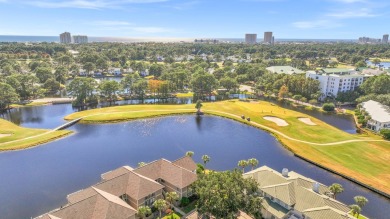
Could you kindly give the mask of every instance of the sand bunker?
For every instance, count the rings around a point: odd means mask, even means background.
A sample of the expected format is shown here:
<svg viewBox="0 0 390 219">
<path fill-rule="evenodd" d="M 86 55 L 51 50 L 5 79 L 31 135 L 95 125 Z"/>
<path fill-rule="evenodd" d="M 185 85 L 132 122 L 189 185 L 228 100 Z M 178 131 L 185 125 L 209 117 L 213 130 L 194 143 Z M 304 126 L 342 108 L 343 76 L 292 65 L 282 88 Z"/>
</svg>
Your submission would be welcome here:
<svg viewBox="0 0 390 219">
<path fill-rule="evenodd" d="M 313 125 L 317 125 L 313 122 L 312 122 L 310 118 L 298 118 L 298 120 L 308 125 L 315 126 Z"/>
<path fill-rule="evenodd" d="M 0 134 L 0 138 L 5 137 L 11 136 L 11 134 Z"/>
<path fill-rule="evenodd" d="M 275 123 L 279 126 L 286 126 L 290 125 L 284 120 L 276 117 L 268 116 L 264 116 L 266 117 L 262 117 L 266 120 L 271 121 Z"/>
</svg>

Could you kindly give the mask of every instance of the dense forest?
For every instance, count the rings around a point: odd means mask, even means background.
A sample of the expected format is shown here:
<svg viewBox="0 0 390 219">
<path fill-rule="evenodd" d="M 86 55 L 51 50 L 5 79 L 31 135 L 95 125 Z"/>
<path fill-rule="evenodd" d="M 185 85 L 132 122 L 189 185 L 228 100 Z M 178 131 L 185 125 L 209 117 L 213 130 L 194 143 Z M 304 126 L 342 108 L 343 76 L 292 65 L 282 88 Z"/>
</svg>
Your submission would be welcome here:
<svg viewBox="0 0 390 219">
<path fill-rule="evenodd" d="M 5 109 L 11 104 L 23 100 L 28 100 L 45 96 L 70 95 L 76 98 L 75 105 L 88 105 L 102 100 L 111 102 L 121 98 L 137 98 L 142 99 L 146 96 L 152 96 L 156 98 L 165 98 L 173 96 L 177 93 L 194 92 L 194 97 L 204 99 L 212 95 L 227 95 L 240 92 L 239 87 L 242 83 L 252 87 L 257 95 L 268 95 L 278 97 L 282 87 L 286 93 L 285 97 L 293 97 L 302 101 L 316 103 L 321 94 L 318 88 L 319 83 L 302 75 L 271 74 L 265 68 L 276 65 L 290 65 L 305 71 L 328 67 L 365 67 L 368 59 L 373 59 L 373 63 L 377 64 L 379 59 L 390 59 L 390 45 L 333 44 L 294 44 L 262 45 L 230 44 L 162 43 L 95 43 L 76 45 L 65 45 L 54 43 L 27 44 L 21 43 L 0 43 L 0 79 L 1 97 L 0 108 Z M 344 102 L 362 101 L 368 99 L 374 99 L 386 104 L 390 104 L 390 97 L 385 81 L 390 80 L 387 75 L 373 77 L 369 80 L 357 91 L 342 93 L 337 99 L 325 100 Z M 97 75 L 101 77 L 112 76 L 112 69 L 120 69 L 122 78 L 121 82 L 105 80 L 98 84 L 92 77 Z"/>
</svg>

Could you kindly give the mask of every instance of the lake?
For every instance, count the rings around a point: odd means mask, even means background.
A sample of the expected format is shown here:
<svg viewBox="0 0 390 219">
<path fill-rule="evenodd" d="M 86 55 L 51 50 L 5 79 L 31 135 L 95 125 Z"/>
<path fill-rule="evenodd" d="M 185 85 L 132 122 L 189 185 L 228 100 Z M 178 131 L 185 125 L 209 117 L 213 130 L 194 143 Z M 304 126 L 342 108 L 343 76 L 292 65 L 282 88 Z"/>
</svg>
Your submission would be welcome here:
<svg viewBox="0 0 390 219">
<path fill-rule="evenodd" d="M 145 119 L 122 123 L 94 125 L 78 124 L 70 128 L 76 134 L 38 147 L 25 150 L 0 153 L 0 206 L 1 218 L 30 218 L 66 204 L 66 195 L 90 186 L 99 181 L 101 174 L 124 165 L 136 166 L 140 162 L 149 162 L 162 157 L 171 160 L 177 159 L 190 150 L 195 152 L 194 158 L 196 162 L 201 162 L 201 156 L 207 154 L 212 158 L 207 167 L 216 170 L 229 170 L 235 168 L 239 160 L 255 157 L 260 161 L 260 165 L 266 165 L 278 171 L 287 168 L 325 184 L 340 183 L 346 190 L 338 196 L 339 200 L 347 204 L 352 204 L 354 195 L 362 195 L 368 198 L 369 202 L 363 209 L 363 214 L 373 218 L 385 218 L 390 215 L 389 200 L 338 176 L 308 163 L 296 157 L 282 146 L 273 136 L 268 133 L 250 126 L 231 120 L 210 116 L 204 116 L 200 119 L 193 115 Z M 21 108 L 8 113 L 5 117 L 23 126 L 30 127 L 53 128 L 63 123 L 62 117 L 74 111 L 70 104 L 25 108 Z"/>
</svg>

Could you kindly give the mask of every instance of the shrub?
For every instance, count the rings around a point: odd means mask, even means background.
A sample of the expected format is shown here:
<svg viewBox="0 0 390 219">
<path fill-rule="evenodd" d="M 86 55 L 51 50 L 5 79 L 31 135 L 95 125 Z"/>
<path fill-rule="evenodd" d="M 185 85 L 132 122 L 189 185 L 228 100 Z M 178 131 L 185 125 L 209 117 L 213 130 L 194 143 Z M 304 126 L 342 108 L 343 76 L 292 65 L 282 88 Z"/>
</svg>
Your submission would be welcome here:
<svg viewBox="0 0 390 219">
<path fill-rule="evenodd" d="M 323 103 L 322 109 L 325 111 L 330 112 L 334 111 L 335 107 L 336 106 L 332 103 L 325 103 L 324 105 Z"/>
<path fill-rule="evenodd" d="M 187 206 L 190 202 L 189 198 L 185 197 L 182 197 L 181 202 L 180 200 L 180 205 L 183 207 Z"/>
<path fill-rule="evenodd" d="M 385 139 L 390 140 L 390 129 L 381 129 L 380 133 Z"/>
<path fill-rule="evenodd" d="M 196 173 L 199 174 L 203 173 L 204 171 L 204 166 L 202 164 L 198 163 L 197 166 Z"/>
<path fill-rule="evenodd" d="M 360 119 L 364 119 L 366 117 L 364 115 L 360 115 L 356 117 L 359 119 L 360 121 Z"/>
<path fill-rule="evenodd" d="M 315 99 L 311 99 L 309 102 L 310 104 L 315 105 L 319 102 Z"/>
</svg>

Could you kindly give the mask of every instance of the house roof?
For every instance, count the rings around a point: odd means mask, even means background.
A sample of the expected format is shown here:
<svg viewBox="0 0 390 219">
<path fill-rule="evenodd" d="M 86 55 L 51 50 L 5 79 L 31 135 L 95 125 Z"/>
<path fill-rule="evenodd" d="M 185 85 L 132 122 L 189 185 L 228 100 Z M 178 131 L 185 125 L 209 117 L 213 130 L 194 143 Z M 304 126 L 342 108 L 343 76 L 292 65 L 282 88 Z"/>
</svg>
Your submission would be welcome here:
<svg viewBox="0 0 390 219">
<path fill-rule="evenodd" d="M 327 74 L 334 74 L 343 73 L 347 73 L 355 71 L 355 69 L 341 68 L 323 68 L 322 71 Z"/>
<path fill-rule="evenodd" d="M 330 219 L 328 218 L 337 219 L 351 219 L 356 218 L 346 213 L 330 207 L 321 207 L 319 208 L 314 208 L 305 210 L 303 213 L 310 218 L 325 219 Z"/>
<path fill-rule="evenodd" d="M 268 198 L 264 198 L 262 201 L 262 207 L 273 215 L 277 217 L 277 218 L 281 218 L 287 214 L 288 212 L 288 210 L 273 202 Z"/>
<path fill-rule="evenodd" d="M 324 185 L 319 183 L 319 193 L 313 191 L 313 184 L 318 182 L 292 171 L 288 172 L 287 176 L 284 176 L 280 173 L 266 166 L 264 166 L 244 174 L 244 178 L 253 177 L 259 184 L 259 189 L 270 196 L 280 200 L 287 205 L 292 206 L 298 211 L 302 212 L 308 209 L 324 207 L 331 207 L 343 212 L 347 212 L 350 210 L 348 206 L 324 194 L 331 191 Z"/>
<path fill-rule="evenodd" d="M 154 181 L 131 171 L 115 177 L 111 179 L 98 183 L 94 187 L 106 192 L 110 193 L 118 197 L 124 194 L 126 194 L 130 197 L 136 200 L 139 200 L 143 198 L 164 188 L 164 186 Z M 68 202 L 73 203 L 92 196 L 97 193 L 90 187 L 84 190 L 68 195 Z"/>
<path fill-rule="evenodd" d="M 124 174 L 129 172 L 133 170 L 134 169 L 129 166 L 124 166 L 119 168 L 102 174 L 101 177 L 104 180 L 108 180 Z"/>
<path fill-rule="evenodd" d="M 54 211 L 47 214 L 48 217 L 52 219 L 57 218 L 85 218 L 104 219 L 127 218 L 134 217 L 137 211 L 129 205 L 118 197 L 93 187 L 91 188 L 97 193 L 90 197 L 75 203 L 70 204 L 60 209 Z"/>
<path fill-rule="evenodd" d="M 184 168 L 169 161 L 165 159 L 160 159 L 147 164 L 134 170 L 134 172 L 154 180 L 161 179 L 179 188 L 184 188 L 192 184 L 197 179 L 197 175 L 189 170 Z"/>
<path fill-rule="evenodd" d="M 197 167 L 196 163 L 194 162 L 192 158 L 188 156 L 184 156 L 184 157 L 178 159 L 172 162 L 172 163 L 184 168 L 191 171 L 196 171 Z"/>
<path fill-rule="evenodd" d="M 305 72 L 293 67 L 289 66 L 272 66 L 267 68 L 265 68 L 269 71 L 273 73 L 282 74 L 290 74 L 288 75 L 295 74 L 300 74 L 305 73 Z"/>
<path fill-rule="evenodd" d="M 366 112 L 368 112 L 371 117 L 371 119 L 382 123 L 389 122 L 390 122 L 390 108 L 378 102 L 371 100 L 365 102 L 364 103 L 363 101 L 362 106 Z"/>
</svg>

